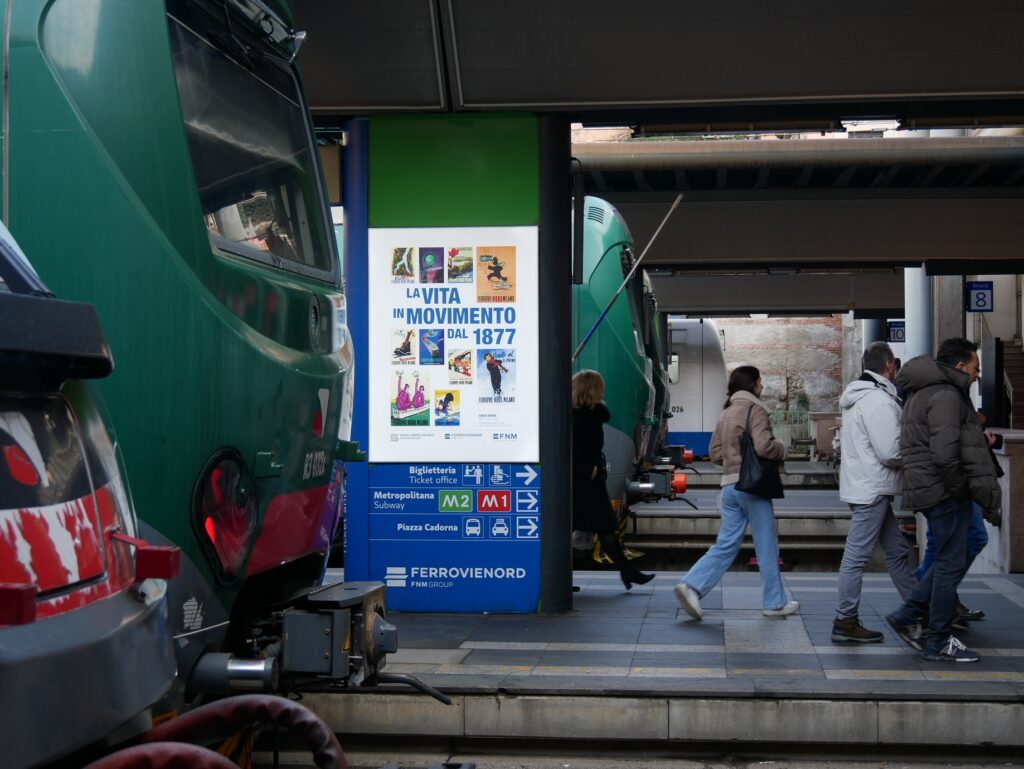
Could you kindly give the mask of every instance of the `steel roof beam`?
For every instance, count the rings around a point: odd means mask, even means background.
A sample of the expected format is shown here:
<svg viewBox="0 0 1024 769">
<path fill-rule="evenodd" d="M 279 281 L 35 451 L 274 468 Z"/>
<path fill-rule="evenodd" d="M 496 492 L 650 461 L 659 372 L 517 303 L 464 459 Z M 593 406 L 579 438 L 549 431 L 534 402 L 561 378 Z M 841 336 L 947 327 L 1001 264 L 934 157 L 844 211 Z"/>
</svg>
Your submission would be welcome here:
<svg viewBox="0 0 1024 769">
<path fill-rule="evenodd" d="M 767 141 L 742 140 L 653 142 L 622 142 L 573 145 L 573 154 L 584 170 L 598 169 L 602 171 L 705 170 L 767 168 L 797 168 L 906 165 L 924 166 L 941 165 L 1024 165 L 1024 137 L 991 137 L 949 138 L 834 139 Z"/>
</svg>

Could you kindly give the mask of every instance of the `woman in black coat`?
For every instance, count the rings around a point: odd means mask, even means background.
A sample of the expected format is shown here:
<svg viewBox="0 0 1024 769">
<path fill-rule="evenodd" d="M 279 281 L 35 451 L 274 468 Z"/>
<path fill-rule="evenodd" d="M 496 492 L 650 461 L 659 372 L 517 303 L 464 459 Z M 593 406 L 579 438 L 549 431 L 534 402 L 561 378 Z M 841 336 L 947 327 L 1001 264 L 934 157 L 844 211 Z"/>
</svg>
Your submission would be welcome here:
<svg viewBox="0 0 1024 769">
<path fill-rule="evenodd" d="M 573 430 L 573 506 L 572 513 L 574 529 L 596 533 L 602 547 L 619 570 L 621 578 L 627 590 L 634 584 L 645 584 L 655 576 L 640 572 L 627 559 L 616 534 L 617 520 L 608 495 L 606 462 L 603 453 L 603 425 L 612 417 L 604 401 L 604 380 L 597 371 L 583 369 L 572 378 Z"/>
</svg>

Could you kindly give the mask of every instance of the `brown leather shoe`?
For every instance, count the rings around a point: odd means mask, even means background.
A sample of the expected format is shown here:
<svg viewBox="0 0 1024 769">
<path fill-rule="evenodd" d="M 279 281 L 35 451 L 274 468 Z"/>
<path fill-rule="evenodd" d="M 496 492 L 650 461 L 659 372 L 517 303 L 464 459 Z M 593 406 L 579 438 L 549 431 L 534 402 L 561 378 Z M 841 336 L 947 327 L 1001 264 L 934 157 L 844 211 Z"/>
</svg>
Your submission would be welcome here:
<svg viewBox="0 0 1024 769">
<path fill-rule="evenodd" d="M 834 621 L 831 637 L 832 641 L 838 643 L 850 642 L 857 643 L 875 643 L 884 641 L 883 632 L 866 629 L 861 623 L 857 616 L 845 619 L 838 619 Z"/>
</svg>

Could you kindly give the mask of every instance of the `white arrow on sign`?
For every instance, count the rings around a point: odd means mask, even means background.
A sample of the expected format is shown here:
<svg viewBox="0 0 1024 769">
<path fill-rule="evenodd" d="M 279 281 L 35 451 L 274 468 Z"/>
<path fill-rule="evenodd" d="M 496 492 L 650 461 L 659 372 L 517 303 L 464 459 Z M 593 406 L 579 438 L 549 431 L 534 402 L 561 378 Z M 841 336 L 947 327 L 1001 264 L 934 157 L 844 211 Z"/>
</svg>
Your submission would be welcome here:
<svg viewBox="0 0 1024 769">
<path fill-rule="evenodd" d="M 531 465 L 525 465 L 523 471 L 517 471 L 515 475 L 518 478 L 525 478 L 523 485 L 527 486 L 531 484 L 533 480 L 537 478 L 540 475 L 535 471 Z"/>
<path fill-rule="evenodd" d="M 539 507 L 539 490 L 516 490 L 516 512 L 537 512 Z"/>
<path fill-rule="evenodd" d="M 523 516 L 517 518 L 517 538 L 536 538 L 539 527 L 534 516 Z"/>
</svg>

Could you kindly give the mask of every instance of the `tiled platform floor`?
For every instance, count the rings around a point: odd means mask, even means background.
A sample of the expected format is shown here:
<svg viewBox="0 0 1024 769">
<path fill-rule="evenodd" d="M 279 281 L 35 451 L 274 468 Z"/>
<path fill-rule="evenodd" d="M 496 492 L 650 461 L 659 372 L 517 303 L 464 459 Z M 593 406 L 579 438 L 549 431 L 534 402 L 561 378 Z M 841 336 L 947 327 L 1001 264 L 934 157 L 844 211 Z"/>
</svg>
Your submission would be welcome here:
<svg viewBox="0 0 1024 769">
<path fill-rule="evenodd" d="M 661 573 L 650 583 L 626 593 L 614 572 L 576 572 L 575 610 L 561 615 L 496 615 L 388 613 L 399 629 L 399 652 L 388 657 L 387 672 L 411 674 L 452 696 L 450 707 L 398 684 L 304 698 L 342 736 L 388 740 L 391 736 L 499 740 L 628 740 L 669 749 L 684 743 L 840 745 L 934 749 L 938 745 L 1024 748 L 1024 575 L 970 576 L 962 584 L 961 597 L 967 605 L 985 610 L 988 616 L 960 637 L 984 656 L 975 664 L 928 663 L 886 629 L 883 618 L 899 601 L 887 575 L 866 574 L 861 613 L 865 625 L 885 631 L 885 643 L 852 647 L 830 643 L 838 576 L 833 573 L 791 573 L 783 576 L 790 591 L 802 604 L 801 614 L 773 620 L 761 616 L 759 578 L 756 573 L 730 573 L 706 599 L 704 621 L 694 621 L 678 608 L 672 589 L 680 574 Z"/>
<path fill-rule="evenodd" d="M 615 572 L 575 572 L 574 611 L 561 615 L 486 615 L 389 613 L 389 619 L 399 627 L 399 652 L 388 657 L 387 671 L 412 673 L 430 684 L 452 692 L 598 690 L 611 694 L 736 692 L 741 689 L 767 693 L 776 688 L 782 693 L 811 695 L 924 697 L 946 700 L 972 695 L 999 701 L 1024 701 L 1024 575 L 971 575 L 961 584 L 961 598 L 968 606 L 985 610 L 987 617 L 957 636 L 983 656 L 978 664 L 927 663 L 891 633 L 883 617 L 898 605 L 897 594 L 886 574 L 866 574 L 860 616 L 866 626 L 886 633 L 884 643 L 866 645 L 834 644 L 829 640 L 836 599 L 836 573 L 784 574 L 790 594 L 801 602 L 801 614 L 772 620 L 761 615 L 759 577 L 756 573 L 727 573 L 721 585 L 703 600 L 704 620 L 695 622 L 679 608 L 672 590 L 679 573 L 660 573 L 653 582 L 625 592 Z"/>
</svg>

